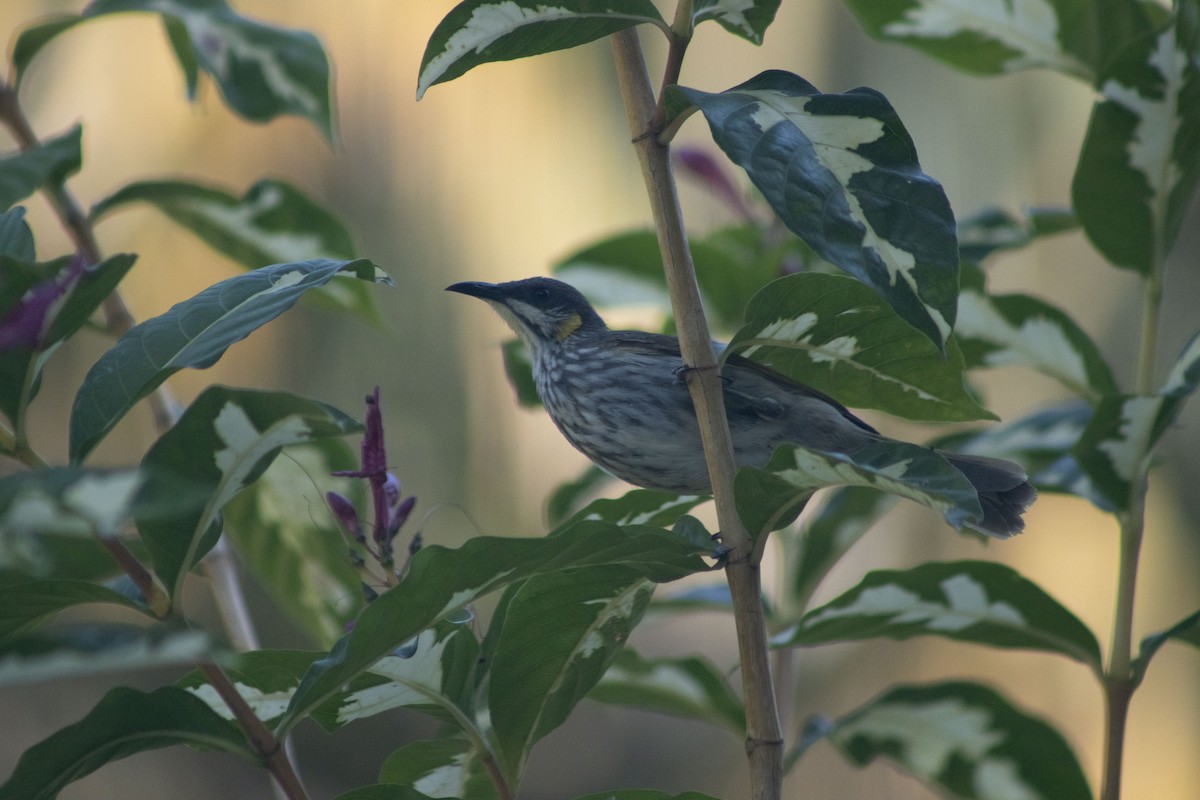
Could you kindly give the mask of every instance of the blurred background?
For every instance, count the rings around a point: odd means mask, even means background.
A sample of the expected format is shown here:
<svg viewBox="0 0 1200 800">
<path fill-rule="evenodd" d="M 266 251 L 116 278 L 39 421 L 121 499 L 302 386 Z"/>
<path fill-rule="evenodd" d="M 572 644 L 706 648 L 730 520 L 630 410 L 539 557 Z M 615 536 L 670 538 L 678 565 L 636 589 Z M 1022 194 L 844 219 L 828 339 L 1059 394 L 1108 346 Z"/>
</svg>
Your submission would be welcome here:
<svg viewBox="0 0 1200 800">
<path fill-rule="evenodd" d="M 556 259 L 603 236 L 648 224 L 649 214 L 605 42 L 532 60 L 488 65 L 414 100 L 417 70 L 427 37 L 454 2 L 241 0 L 238 12 L 317 34 L 333 62 L 340 137 L 332 149 L 313 126 L 290 117 L 260 127 L 232 116 L 208 82 L 192 105 L 156 17 L 134 14 L 103 18 L 61 36 L 35 63 L 22 93 L 38 134 L 45 138 L 84 123 L 84 171 L 70 183 L 85 207 L 133 179 L 184 176 L 223 185 L 238 196 L 263 176 L 289 180 L 340 217 L 353 232 L 359 253 L 388 269 L 398 285 L 375 292 L 385 327 L 301 307 L 234 348 L 210 371 L 181 373 L 168 384 L 185 403 L 210 382 L 294 391 L 360 415 L 362 395 L 381 385 L 390 462 L 417 505 L 424 541 L 454 545 L 475 534 L 540 536 L 547 493 L 586 466 L 541 411 L 520 410 L 503 374 L 498 347 L 510 334 L 488 308 L 441 290 L 457 280 L 504 280 L 546 273 Z M 917 144 L 924 170 L 942 182 L 960 218 L 987 206 L 1068 205 L 1071 175 L 1093 100 L 1087 86 L 1044 71 L 986 80 L 954 72 L 914 52 L 868 39 L 838 0 L 785 3 L 760 49 L 705 23 L 688 53 L 682 82 L 716 92 L 772 67 L 794 71 L 828 92 L 869 84 L 890 98 Z M 809 713 L 844 714 L 896 682 L 972 677 L 1000 687 L 1024 710 L 1052 719 L 1065 732 L 1093 783 L 1098 780 L 1103 726 L 1100 689 L 1083 666 L 1058 658 L 916 640 L 833 646 L 798 653 L 792 729 Z M 1044 496 L 1030 512 L 1025 536 L 989 547 L 956 535 L 927 511 L 905 504 L 856 546 L 823 586 L 817 601 L 829 599 L 875 568 L 901 568 L 932 559 L 981 558 L 1008 562 L 1047 589 L 1095 630 L 1107 653 L 1118 542 L 1113 521 L 1081 501 Z M 741 742 L 723 730 L 587 702 L 536 750 L 520 797 L 541 800 L 627 786 L 742 798 L 746 784 Z M 1200 606 L 1200 436 L 1195 402 L 1168 437 L 1150 499 L 1137 609 L 1138 637 L 1165 628 Z M 1139 304 L 1132 275 L 1108 267 L 1078 233 L 991 261 L 991 290 L 1029 292 L 1059 303 L 1100 342 L 1124 386 L 1129 386 Z M 1200 658 L 1194 649 L 1170 644 L 1158 655 L 1132 706 L 1125 788 L 1128 798 L 1200 798 Z M 105 253 L 137 252 L 140 260 L 122 287 L 135 318 L 145 319 L 239 270 L 157 212 L 139 207 L 102 221 L 99 234 Z M 121 761 L 66 789 L 63 798 L 256 798 L 269 796 L 264 773 L 227 757 L 174 748 Z M 397 711 L 329 735 L 304 725 L 296 740 L 301 771 L 317 799 L 375 781 L 379 763 L 397 746 L 433 730 L 422 717 Z M 115 683 L 148 688 L 176 679 L 176 673 L 153 671 L 0 689 L 0 776 L 8 776 L 24 749 L 83 714 Z M 879 763 L 858 771 L 827 745 L 817 745 L 788 777 L 788 797 L 932 798 L 931 790 Z M 38 403 L 33 445 L 52 461 L 65 462 L 66 422 L 74 389 L 107 342 L 85 334 L 52 360 Z M 1198 325 L 1200 229 L 1194 206 L 1169 270 L 1159 375 Z M 735 663 L 732 625 L 727 617 L 698 615 L 681 624 L 644 623 L 633 641 L 646 655 L 704 653 L 723 666 Z M 978 377 L 989 407 L 1006 419 L 1061 395 L 1057 385 L 1025 371 L 1004 368 Z M 131 413 L 97 453 L 95 463 L 133 464 L 154 438 L 150 415 Z M 79 10 L 83 2 L 3 0 L 0 25 L 8 40 L 40 15 Z M 250 596 L 265 647 L 304 647 L 304 640 L 260 595 Z M 684 212 L 694 233 L 731 221 L 721 205 L 684 180 Z M 41 197 L 28 203 L 43 259 L 69 248 Z M 923 440 L 935 430 L 872 417 L 887 433 Z M 699 117 L 687 122 L 679 141 L 714 148 Z M 198 617 L 211 615 L 205 585 L 197 581 L 188 595 Z M 654 72 L 662 59 L 659 37 L 642 32 Z M 610 316 L 629 325 L 657 324 L 625 309 Z"/>
</svg>

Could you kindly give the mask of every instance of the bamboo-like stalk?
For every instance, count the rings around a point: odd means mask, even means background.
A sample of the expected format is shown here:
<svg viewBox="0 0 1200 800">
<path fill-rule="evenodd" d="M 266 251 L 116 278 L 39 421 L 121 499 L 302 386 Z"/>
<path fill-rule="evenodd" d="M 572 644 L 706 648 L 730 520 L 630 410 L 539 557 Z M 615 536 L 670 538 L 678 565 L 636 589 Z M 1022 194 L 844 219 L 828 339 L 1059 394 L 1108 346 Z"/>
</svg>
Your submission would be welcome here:
<svg viewBox="0 0 1200 800">
<path fill-rule="evenodd" d="M 698 417 L 723 542 L 730 550 L 725 574 L 731 590 L 737 634 L 747 726 L 746 745 L 753 800 L 777 800 L 782 793 L 782 738 L 770 671 L 767 635 L 761 597 L 761 576 L 752 541 L 736 511 L 733 493 L 735 466 L 718 365 L 701 303 L 671 167 L 669 148 L 658 140 L 656 103 L 637 34 L 629 28 L 612 36 L 612 48 L 629 124 L 651 204 L 684 363 L 690 368 L 685 372 Z M 686 42 L 672 41 L 676 70 Z M 672 36 L 681 36 L 678 13 Z"/>
</svg>

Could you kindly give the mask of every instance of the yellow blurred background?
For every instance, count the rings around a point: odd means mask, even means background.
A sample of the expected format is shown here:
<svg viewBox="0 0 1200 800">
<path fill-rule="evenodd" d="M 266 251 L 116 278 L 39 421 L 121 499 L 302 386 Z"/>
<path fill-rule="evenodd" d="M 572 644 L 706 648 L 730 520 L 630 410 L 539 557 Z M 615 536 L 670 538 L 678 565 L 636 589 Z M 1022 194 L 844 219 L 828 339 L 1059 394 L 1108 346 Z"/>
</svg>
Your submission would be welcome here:
<svg viewBox="0 0 1200 800">
<path fill-rule="evenodd" d="M 425 541 L 453 545 L 474 534 L 541 535 L 547 492 L 585 466 L 541 412 L 519 410 L 503 375 L 498 347 L 509 335 L 489 309 L 441 290 L 459 280 L 503 280 L 545 273 L 555 259 L 604 235 L 648 224 L 647 206 L 605 42 L 532 60 L 487 65 L 414 101 L 417 70 L 427 36 L 454 3 L 450 0 L 321 2 L 317 0 L 241 0 L 240 13 L 318 34 L 333 63 L 340 138 L 332 149 L 311 125 L 290 117 L 259 126 L 233 117 L 207 81 L 192 105 L 156 18 L 134 14 L 99 19 L 62 36 L 36 61 L 21 95 L 38 133 L 47 138 L 80 121 L 84 127 L 84 171 L 70 183 L 85 207 L 134 179 L 180 176 L 221 184 L 238 195 L 263 176 L 291 181 L 348 223 L 359 251 L 391 272 L 397 287 L 375 292 L 387 328 L 301 307 L 237 346 L 211 371 L 180 373 L 169 386 L 185 402 L 210 382 L 296 391 L 359 415 L 362 395 L 381 385 L 391 464 L 418 505 Z M 868 40 L 838 0 L 785 3 L 760 49 L 705 23 L 689 51 L 682 82 L 706 90 L 723 90 L 771 67 L 794 71 L 828 92 L 869 85 L 887 94 L 917 143 L 924 169 L 942 182 L 959 217 L 988 206 L 1064 205 L 1093 97 L 1080 83 L 1043 71 L 985 80 L 951 71 L 909 50 Z M 1098 780 L 1103 721 L 1100 689 L 1085 668 L 1061 658 L 916 640 L 833 646 L 799 652 L 793 727 L 809 713 L 844 714 L 896 682 L 974 677 L 1004 689 L 1019 706 L 1061 725 L 1093 784 Z M 829 599 L 872 569 L 910 566 L 929 559 L 986 558 L 1013 564 L 1092 626 L 1106 652 L 1113 607 L 1117 543 L 1114 522 L 1081 501 L 1044 496 L 1029 514 L 1026 535 L 988 548 L 956 535 L 923 509 L 904 506 L 859 544 L 822 587 L 818 600 Z M 521 798 L 559 798 L 622 786 L 697 791 L 731 799 L 746 796 L 742 745 L 733 736 L 704 726 L 586 703 L 535 751 Z M 1151 497 L 1136 616 L 1138 637 L 1165 628 L 1200 606 L 1200 441 L 1194 404 L 1167 438 Z M 1127 798 L 1200 798 L 1200 652 L 1170 644 L 1159 653 L 1132 707 L 1125 786 Z M 1097 339 L 1128 386 L 1139 306 L 1133 277 L 1106 266 L 1081 236 L 1073 233 L 994 260 L 992 290 L 1035 293 L 1063 306 Z M 139 207 L 100 223 L 104 252 L 137 252 L 140 259 L 122 289 L 136 318 L 145 319 L 239 270 L 156 212 Z M 226 757 L 174 748 L 121 761 L 66 789 L 63 798 L 260 798 L 268 795 L 265 774 Z M 396 712 L 328 736 L 310 727 L 296 737 L 300 766 L 315 799 L 374 782 L 379 763 L 397 746 L 432 730 L 420 716 Z M 0 776 L 7 776 L 24 748 L 81 716 L 116 682 L 147 688 L 175 679 L 169 671 L 0 689 Z M 881 764 L 855 770 L 827 745 L 817 745 L 787 779 L 787 797 L 932 798 L 933 791 Z M 65 460 L 65 424 L 77 381 L 107 345 L 99 336 L 81 336 L 53 359 L 33 421 L 33 444 L 52 461 Z M 1200 238 L 1194 209 L 1169 269 L 1159 375 L 1197 326 Z M 679 624 L 646 623 L 633 640 L 647 655 L 705 653 L 724 666 L 734 663 L 732 624 L 726 617 L 701 615 Z M 1056 385 L 1018 369 L 978 376 L 990 407 L 1006 419 L 1062 395 Z M 131 463 L 154 437 L 147 412 L 125 419 L 96 455 L 96 463 Z M 0 25 L 9 40 L 36 16 L 80 9 L 82 2 L 3 0 Z M 729 221 L 720 205 L 685 180 L 681 185 L 688 224 L 697 233 Z M 39 197 L 28 202 L 42 258 L 64 252 L 69 245 Z M 284 620 L 252 594 L 266 646 L 304 646 Z M 873 418 L 888 433 L 926 439 L 934 430 Z M 680 142 L 712 146 L 700 118 L 685 125 Z M 659 37 L 645 31 L 652 69 L 662 61 Z M 206 601 L 199 583 L 190 593 L 201 614 Z"/>
</svg>

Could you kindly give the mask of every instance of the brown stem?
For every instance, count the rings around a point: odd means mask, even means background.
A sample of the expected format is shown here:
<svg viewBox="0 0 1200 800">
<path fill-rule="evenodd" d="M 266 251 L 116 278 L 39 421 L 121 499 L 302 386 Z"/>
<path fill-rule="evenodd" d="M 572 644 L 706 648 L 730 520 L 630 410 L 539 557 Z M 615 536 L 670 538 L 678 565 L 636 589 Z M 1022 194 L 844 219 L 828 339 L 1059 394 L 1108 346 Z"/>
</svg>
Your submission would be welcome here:
<svg viewBox="0 0 1200 800">
<path fill-rule="evenodd" d="M 1100 800 L 1118 800 L 1120 796 L 1123 759 L 1123 748 L 1129 707 L 1135 684 L 1130 680 L 1119 680 L 1110 678 L 1106 681 L 1105 690 L 1106 723 L 1105 736 L 1105 756 Z"/>
<path fill-rule="evenodd" d="M 736 512 L 733 494 L 734 460 L 719 371 L 703 311 L 670 164 L 669 148 L 657 140 L 659 131 L 653 127 L 656 104 L 637 35 L 632 29 L 612 35 L 612 48 L 629 123 L 652 208 L 684 362 L 691 367 L 686 374 L 698 418 L 723 541 L 730 551 L 726 573 L 732 594 L 742 675 L 747 727 L 746 751 L 749 758 L 752 800 L 775 800 L 780 797 L 782 777 L 782 740 L 770 673 L 765 621 L 761 601 L 761 577 L 749 535 Z"/>
<path fill-rule="evenodd" d="M 163 587 L 156 581 L 153 575 L 126 546 L 121 540 L 111 536 L 100 535 L 96 537 L 138 589 L 157 618 L 163 619 L 170 613 L 171 605 L 170 598 Z"/>
<path fill-rule="evenodd" d="M 294 771 L 281 743 L 256 715 L 220 667 L 212 663 L 202 663 L 200 668 L 208 682 L 214 687 L 241 727 L 254 751 L 258 754 L 288 800 L 307 800 L 307 794 Z"/>
</svg>

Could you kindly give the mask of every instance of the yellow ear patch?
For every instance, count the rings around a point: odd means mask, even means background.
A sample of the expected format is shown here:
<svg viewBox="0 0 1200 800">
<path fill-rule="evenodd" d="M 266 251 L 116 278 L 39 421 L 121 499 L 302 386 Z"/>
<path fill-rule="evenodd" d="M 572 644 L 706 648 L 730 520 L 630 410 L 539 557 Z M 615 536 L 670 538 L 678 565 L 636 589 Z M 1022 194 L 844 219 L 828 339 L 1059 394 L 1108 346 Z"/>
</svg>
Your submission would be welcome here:
<svg viewBox="0 0 1200 800">
<path fill-rule="evenodd" d="M 567 338 L 582 326 L 582 319 L 579 314 L 575 313 L 563 321 L 555 337 L 557 341 L 563 341 Z"/>
</svg>

